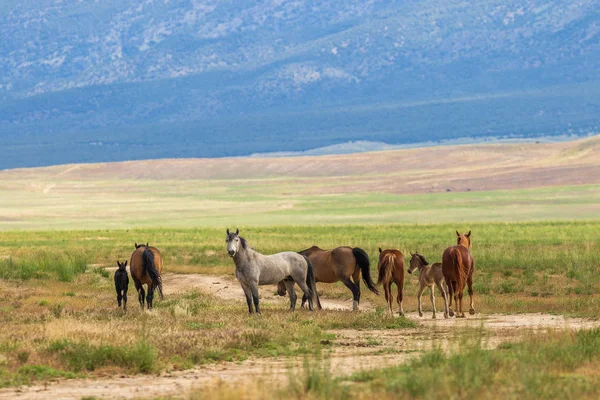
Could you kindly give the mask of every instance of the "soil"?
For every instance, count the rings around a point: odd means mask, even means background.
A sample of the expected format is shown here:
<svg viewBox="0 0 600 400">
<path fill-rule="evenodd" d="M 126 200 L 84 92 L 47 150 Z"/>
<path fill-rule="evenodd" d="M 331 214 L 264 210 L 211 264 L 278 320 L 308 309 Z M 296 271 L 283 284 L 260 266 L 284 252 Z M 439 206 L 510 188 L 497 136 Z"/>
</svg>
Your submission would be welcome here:
<svg viewBox="0 0 600 400">
<path fill-rule="evenodd" d="M 480 340 L 477 330 L 468 328 L 486 328 L 486 333 L 482 343 L 485 348 L 494 348 L 504 342 L 517 340 L 525 335 L 534 335 L 557 329 L 568 329 L 573 330 L 600 326 L 600 322 L 547 314 L 489 315 L 477 314 L 464 319 L 431 319 L 427 317 L 420 318 L 416 313 L 409 313 L 407 317 L 419 322 L 419 327 L 399 330 L 359 330 L 347 329 L 330 331 L 336 335 L 322 362 L 334 375 L 345 375 L 359 371 L 401 364 L 425 351 L 438 348 L 447 351 L 457 347 L 461 341 Z M 290 370 L 302 367 L 303 359 L 299 358 L 250 359 L 242 362 L 224 362 L 202 366 L 185 371 L 167 372 L 157 375 L 112 376 L 90 379 L 59 380 L 37 385 L 0 390 L 0 399 L 80 399 L 84 397 L 133 399 L 171 396 L 177 398 L 186 397 L 192 390 L 222 383 L 244 385 L 258 380 L 287 382 Z M 180 275 L 167 273 L 163 277 L 165 295 L 199 289 L 211 293 L 224 300 L 239 300 L 243 295 L 239 285 L 228 277 L 193 274 Z M 262 287 L 259 292 L 263 301 L 287 303 L 287 299 L 277 296 L 273 287 Z M 321 298 L 324 308 L 351 310 L 351 302 Z M 370 304 L 361 304 L 362 311 L 370 311 L 374 307 Z"/>
</svg>

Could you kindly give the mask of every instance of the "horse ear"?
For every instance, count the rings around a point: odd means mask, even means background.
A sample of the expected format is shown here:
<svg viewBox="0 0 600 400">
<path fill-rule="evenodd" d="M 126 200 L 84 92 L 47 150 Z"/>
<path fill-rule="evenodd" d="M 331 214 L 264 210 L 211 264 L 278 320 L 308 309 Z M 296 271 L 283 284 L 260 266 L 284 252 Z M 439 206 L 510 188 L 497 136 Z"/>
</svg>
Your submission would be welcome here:
<svg viewBox="0 0 600 400">
<path fill-rule="evenodd" d="M 460 237 L 460 233 L 457 231 L 456 230 L 456 234 L 459 238 Z"/>
<path fill-rule="evenodd" d="M 127 260 L 126 260 L 123 265 L 123 267 L 126 267 L 128 262 Z"/>
<path fill-rule="evenodd" d="M 121 263 L 117 260 L 117 263 L 119 267 L 121 267 Z"/>
<path fill-rule="evenodd" d="M 138 245 L 136 241 L 134 244 L 135 248 L 138 248 Z"/>
<path fill-rule="evenodd" d="M 230 233 L 230 232 L 228 228 L 227 228 L 226 232 L 228 236 Z"/>
<path fill-rule="evenodd" d="M 146 247 L 150 247 L 148 246 L 149 244 L 149 242 L 147 242 L 146 245 Z"/>
<path fill-rule="evenodd" d="M 410 251 L 409 252 L 411 256 L 411 257 L 415 255 Z"/>
<path fill-rule="evenodd" d="M 378 251 L 379 249 L 379 253 L 382 253 L 382 250 L 379 246 Z"/>
<path fill-rule="evenodd" d="M 471 230 L 469 230 L 469 232 L 464 236 L 470 237 L 471 234 Z"/>
<path fill-rule="evenodd" d="M 239 229 L 236 228 L 236 235 L 239 235 Z"/>
</svg>

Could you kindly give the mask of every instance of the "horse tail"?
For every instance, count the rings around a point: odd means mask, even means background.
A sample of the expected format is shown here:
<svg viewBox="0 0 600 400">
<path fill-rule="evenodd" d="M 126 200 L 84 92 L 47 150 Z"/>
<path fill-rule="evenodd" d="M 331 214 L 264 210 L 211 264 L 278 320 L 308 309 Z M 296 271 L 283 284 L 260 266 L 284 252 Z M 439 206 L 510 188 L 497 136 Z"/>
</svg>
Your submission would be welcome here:
<svg viewBox="0 0 600 400">
<path fill-rule="evenodd" d="M 362 273 L 363 280 L 367 286 L 369 290 L 378 295 L 379 292 L 371 278 L 370 273 L 370 262 L 367 253 L 363 249 L 359 248 L 353 248 L 352 250 L 357 262 L 357 264 L 360 268 Z"/>
<path fill-rule="evenodd" d="M 378 278 L 377 285 L 383 284 L 386 285 L 391 281 L 393 272 L 395 268 L 395 256 L 392 252 L 385 255 L 385 256 L 380 265 Z"/>
<path fill-rule="evenodd" d="M 465 287 L 463 286 L 459 286 L 460 284 L 464 285 L 466 281 L 467 277 L 467 273 L 464 267 L 462 260 L 462 255 L 458 249 L 453 249 L 453 253 L 455 260 L 454 264 L 456 275 L 459 279 L 459 285 L 457 285 L 457 290 L 459 290 L 459 287 Z"/>
<path fill-rule="evenodd" d="M 153 285 L 158 291 L 160 298 L 163 299 L 162 280 L 160 273 L 157 269 L 155 265 L 154 254 L 147 246 L 142 255 L 143 263 L 145 270 L 148 274 L 151 279 Z"/>
<path fill-rule="evenodd" d="M 308 269 L 307 270 L 306 283 L 309 289 L 309 295 L 311 298 L 316 295 L 317 291 L 316 290 L 316 281 L 314 272 L 314 268 L 312 264 L 309 259 L 305 256 L 302 256 L 306 259 Z"/>
</svg>

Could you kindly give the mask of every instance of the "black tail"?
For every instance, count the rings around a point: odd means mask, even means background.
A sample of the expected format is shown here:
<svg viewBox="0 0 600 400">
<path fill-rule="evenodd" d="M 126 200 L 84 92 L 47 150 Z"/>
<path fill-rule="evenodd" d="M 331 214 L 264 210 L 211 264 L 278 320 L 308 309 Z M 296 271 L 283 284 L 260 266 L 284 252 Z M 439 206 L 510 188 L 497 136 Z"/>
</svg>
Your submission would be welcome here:
<svg viewBox="0 0 600 400">
<path fill-rule="evenodd" d="M 363 280 L 368 288 L 370 290 L 374 293 L 378 295 L 379 293 L 374 283 L 371 278 L 370 273 L 370 262 L 368 256 L 366 252 L 360 248 L 353 248 L 352 250 L 355 257 L 358 265 L 361 269 Z"/>
<path fill-rule="evenodd" d="M 145 269 L 152 281 L 153 285 L 158 291 L 160 298 L 163 299 L 162 280 L 160 274 L 156 268 L 154 258 L 154 254 L 150 249 L 146 247 L 144 251 L 142 256 Z"/>
<path fill-rule="evenodd" d="M 307 263 L 308 268 L 306 280 L 306 283 L 310 291 L 310 296 L 312 297 L 316 296 L 317 291 L 316 290 L 316 283 L 313 265 L 307 257 L 304 257 Z"/>
</svg>

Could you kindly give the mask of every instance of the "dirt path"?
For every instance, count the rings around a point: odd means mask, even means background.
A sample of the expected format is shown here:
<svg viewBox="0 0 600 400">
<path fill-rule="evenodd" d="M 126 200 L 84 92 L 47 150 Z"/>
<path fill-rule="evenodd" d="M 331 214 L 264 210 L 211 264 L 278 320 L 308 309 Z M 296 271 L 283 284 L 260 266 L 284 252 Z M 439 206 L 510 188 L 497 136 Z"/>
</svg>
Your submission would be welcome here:
<svg viewBox="0 0 600 400">
<path fill-rule="evenodd" d="M 419 318 L 416 313 L 409 313 L 408 317 L 419 322 L 418 328 L 395 330 L 359 330 L 349 329 L 330 331 L 337 336 L 327 347 L 324 363 L 334 375 L 344 375 L 359 371 L 401 364 L 427 350 L 438 348 L 448 351 L 458 346 L 458 336 L 467 340 L 481 340 L 484 347 L 494 348 L 503 342 L 517 340 L 527 334 L 531 335 L 551 329 L 569 329 L 573 330 L 600 326 L 600 322 L 545 314 L 495 315 L 478 315 L 465 319 L 439 319 Z M 198 367 L 190 370 L 154 375 L 141 375 L 90 379 L 62 380 L 41 385 L 0 390 L 0 399 L 80 399 L 84 397 L 133 399 L 171 396 L 178 398 L 186 397 L 195 388 L 202 388 L 222 382 L 244 385 L 255 380 L 278 381 L 282 384 L 286 383 L 290 369 L 302 371 L 302 359 L 294 358 L 254 359 L 237 363 L 225 362 Z M 228 277 L 211 276 L 192 274 L 164 274 L 165 292 L 169 294 L 197 289 L 209 292 L 224 300 L 239 300 L 243 295 L 237 283 Z M 287 299 L 276 296 L 274 287 L 261 288 L 261 297 L 266 301 L 274 301 L 287 303 Z M 324 307 L 350 309 L 351 303 L 322 299 Z M 485 328 L 486 333 L 482 339 L 475 328 Z"/>
<path fill-rule="evenodd" d="M 233 300 L 240 301 L 245 304 L 244 299 L 244 295 L 239 283 L 227 276 L 218 276 L 194 274 L 177 274 L 167 273 L 163 275 L 164 290 L 164 294 L 180 293 L 196 289 L 210 293 L 224 300 Z M 276 287 L 273 285 L 259 287 L 259 294 L 262 301 L 271 302 L 275 302 L 287 305 L 289 301 L 287 296 L 281 297 L 276 294 Z M 338 300 L 321 298 L 321 304 L 324 309 L 335 310 L 352 310 L 352 300 Z M 374 306 L 366 300 L 362 300 L 360 306 L 361 310 L 373 310 Z"/>
</svg>

